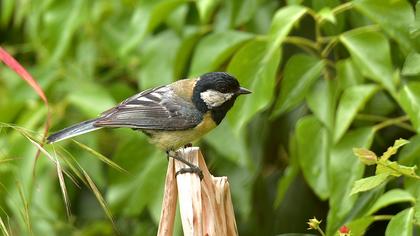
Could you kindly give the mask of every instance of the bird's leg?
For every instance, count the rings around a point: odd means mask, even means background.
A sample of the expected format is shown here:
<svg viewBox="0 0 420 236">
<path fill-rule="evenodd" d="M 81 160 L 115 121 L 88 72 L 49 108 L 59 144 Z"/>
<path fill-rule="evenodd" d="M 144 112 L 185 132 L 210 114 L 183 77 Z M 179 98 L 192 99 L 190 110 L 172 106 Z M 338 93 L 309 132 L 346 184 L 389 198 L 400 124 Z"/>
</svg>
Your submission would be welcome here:
<svg viewBox="0 0 420 236">
<path fill-rule="evenodd" d="M 177 176 L 179 174 L 190 173 L 194 173 L 198 175 L 201 181 L 204 178 L 203 174 L 200 168 L 197 166 L 189 162 L 180 156 L 179 157 L 179 152 L 171 150 L 170 149 L 167 153 L 168 157 L 170 157 L 183 163 L 189 167 L 183 168 L 176 172 L 175 176 Z"/>
</svg>

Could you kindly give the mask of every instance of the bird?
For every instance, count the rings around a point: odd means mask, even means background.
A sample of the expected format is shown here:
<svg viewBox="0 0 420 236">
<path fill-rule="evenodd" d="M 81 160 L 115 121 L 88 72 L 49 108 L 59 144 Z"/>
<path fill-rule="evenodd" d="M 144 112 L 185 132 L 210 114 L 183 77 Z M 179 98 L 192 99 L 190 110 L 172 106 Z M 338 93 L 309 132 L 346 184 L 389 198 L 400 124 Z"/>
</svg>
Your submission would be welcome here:
<svg viewBox="0 0 420 236">
<path fill-rule="evenodd" d="M 219 125 L 234 104 L 238 96 L 252 93 L 248 89 L 241 87 L 237 79 L 233 76 L 225 72 L 209 72 L 195 78 L 178 80 L 170 84 L 148 89 L 128 98 L 112 108 L 103 112 L 97 117 L 68 127 L 51 135 L 47 139 L 47 143 L 53 143 L 103 128 L 130 128 L 134 130 L 143 132 L 149 138 L 150 142 L 166 152 L 171 157 L 187 164 L 190 168 L 184 168 L 177 173 L 193 172 L 198 174 L 202 180 L 202 173 L 198 167 L 178 156 L 176 150 L 197 140 Z"/>
</svg>

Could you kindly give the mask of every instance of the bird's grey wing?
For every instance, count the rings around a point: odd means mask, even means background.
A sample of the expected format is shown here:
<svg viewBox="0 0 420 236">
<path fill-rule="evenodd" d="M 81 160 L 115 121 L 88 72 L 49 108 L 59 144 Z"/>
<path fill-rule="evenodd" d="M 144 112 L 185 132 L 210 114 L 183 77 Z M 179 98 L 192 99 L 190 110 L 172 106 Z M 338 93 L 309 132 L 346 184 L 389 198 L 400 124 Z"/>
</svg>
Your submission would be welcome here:
<svg viewBox="0 0 420 236">
<path fill-rule="evenodd" d="M 193 104 L 175 95 L 173 91 L 170 87 L 165 86 L 151 90 L 147 90 L 124 101 L 117 106 L 103 113 L 101 117 L 96 121 L 94 125 L 100 127 L 127 127 L 139 129 L 160 130 L 182 130 L 195 127 L 197 125 L 202 121 L 202 114 L 195 108 Z"/>
</svg>

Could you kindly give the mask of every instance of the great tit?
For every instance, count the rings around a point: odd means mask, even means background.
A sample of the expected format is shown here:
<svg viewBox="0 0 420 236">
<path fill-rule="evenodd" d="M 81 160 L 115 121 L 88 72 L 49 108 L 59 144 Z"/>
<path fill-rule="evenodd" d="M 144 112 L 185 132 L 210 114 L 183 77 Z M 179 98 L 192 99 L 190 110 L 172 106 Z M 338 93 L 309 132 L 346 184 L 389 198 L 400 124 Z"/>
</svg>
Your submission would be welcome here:
<svg viewBox="0 0 420 236">
<path fill-rule="evenodd" d="M 151 143 L 164 150 L 172 157 L 181 161 L 190 166 L 193 173 L 198 168 L 172 154 L 175 150 L 198 139 L 221 123 L 223 119 L 232 106 L 239 95 L 252 93 L 250 91 L 240 86 L 238 81 L 232 76 L 224 72 L 211 72 L 202 75 L 197 78 L 179 80 L 168 85 L 149 89 L 139 93 L 125 100 L 116 106 L 102 113 L 99 117 L 79 123 L 64 129 L 53 134 L 47 138 L 48 143 L 52 143 L 86 133 L 106 127 L 126 127 L 141 131 L 147 135 L 150 139 Z"/>
</svg>

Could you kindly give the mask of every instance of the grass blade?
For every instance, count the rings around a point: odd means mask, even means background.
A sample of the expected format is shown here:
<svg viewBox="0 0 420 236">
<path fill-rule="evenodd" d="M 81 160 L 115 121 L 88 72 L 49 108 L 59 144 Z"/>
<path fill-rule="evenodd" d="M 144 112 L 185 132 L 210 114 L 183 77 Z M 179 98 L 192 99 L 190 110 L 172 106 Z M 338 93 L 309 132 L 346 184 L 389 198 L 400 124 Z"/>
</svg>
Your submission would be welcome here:
<svg viewBox="0 0 420 236">
<path fill-rule="evenodd" d="M 127 171 L 114 162 L 109 159 L 100 153 L 93 149 L 89 147 L 84 144 L 81 143 L 74 140 L 71 140 L 74 142 L 82 148 L 86 150 L 95 156 L 100 160 L 110 166 L 124 173 L 128 173 L 128 171 Z"/>
<path fill-rule="evenodd" d="M 105 213 L 110 220 L 112 224 L 115 231 L 118 232 L 112 215 L 109 209 L 106 204 L 105 200 L 101 194 L 97 187 L 86 171 L 82 169 L 82 171 L 90 187 L 98 201 L 105 212 Z"/>
</svg>

